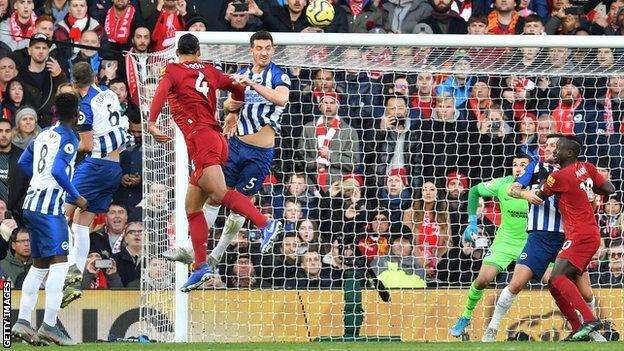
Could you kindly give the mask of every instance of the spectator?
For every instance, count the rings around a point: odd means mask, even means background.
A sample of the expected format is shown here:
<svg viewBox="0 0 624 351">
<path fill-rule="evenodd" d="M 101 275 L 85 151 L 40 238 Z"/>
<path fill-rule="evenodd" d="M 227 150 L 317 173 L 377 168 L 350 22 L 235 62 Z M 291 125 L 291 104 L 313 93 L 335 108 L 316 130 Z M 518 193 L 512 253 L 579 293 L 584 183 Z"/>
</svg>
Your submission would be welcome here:
<svg viewBox="0 0 624 351">
<path fill-rule="evenodd" d="M 540 115 L 537 121 L 537 130 L 535 136 L 535 138 L 526 140 L 528 141 L 524 144 L 519 146 L 518 153 L 524 153 L 531 156 L 535 160 L 543 160 L 544 154 L 544 148 L 549 134 L 555 133 L 556 129 L 556 125 L 554 121 L 551 120 L 549 114 L 544 114 Z"/>
<path fill-rule="evenodd" d="M 535 143 L 535 139 L 537 138 L 537 125 L 535 115 L 528 113 L 517 123 L 518 129 L 518 135 L 517 144 L 522 146 L 527 145 L 527 146 Z"/>
<path fill-rule="evenodd" d="M 425 32 L 436 34 L 468 34 L 467 23 L 458 13 L 451 9 L 453 2 L 452 0 L 428 0 L 433 9 L 430 15 L 421 21 L 419 25 L 426 25 L 430 27 Z"/>
<path fill-rule="evenodd" d="M 120 103 L 122 116 L 123 115 L 127 116 L 131 124 L 132 121 L 137 122 L 135 126 L 134 131 L 130 130 L 133 135 L 135 139 L 135 143 L 140 143 L 141 135 L 140 117 L 141 118 L 139 107 L 135 103 L 130 100 L 128 93 L 128 87 L 125 81 L 119 78 L 116 78 L 109 81 L 108 85 L 111 90 L 117 95 Z"/>
<path fill-rule="evenodd" d="M 322 262 L 329 271 L 333 287 L 337 288 L 342 287 L 344 270 L 349 268 L 344 262 L 345 257 L 352 257 L 354 253 L 352 247 L 348 246 L 343 246 L 338 239 L 334 239 L 331 245 L 331 249 L 322 257 Z"/>
<path fill-rule="evenodd" d="M 316 218 L 318 215 L 318 200 L 311 190 L 305 173 L 293 173 L 288 176 L 284 187 L 274 196 L 272 205 L 275 218 L 283 218 L 284 204 L 286 198 L 295 198 L 301 206 L 302 212 L 304 217 Z"/>
<path fill-rule="evenodd" d="M 422 288 L 426 287 L 425 278 L 426 274 L 422 264 L 422 261 L 411 255 L 412 251 L 411 236 L 397 236 L 390 239 L 391 245 L 391 250 L 389 254 L 384 256 L 379 256 L 373 259 L 371 266 L 379 279 L 388 288 Z"/>
<path fill-rule="evenodd" d="M 467 120 L 471 122 L 479 122 L 483 120 L 486 111 L 492 106 L 493 102 L 491 96 L 491 90 L 488 82 L 488 78 L 479 78 L 474 84 L 469 98 L 468 98 L 466 106 L 467 110 Z"/>
<path fill-rule="evenodd" d="M 230 2 L 227 6 L 225 14 L 226 28 L 227 31 L 234 31 L 255 32 L 260 28 L 257 24 L 250 21 L 250 17 L 249 13 L 245 12 L 236 12 L 233 3 L 242 2 L 241 0 Z"/>
<path fill-rule="evenodd" d="M 15 146 L 23 150 L 27 148 L 31 141 L 41 132 L 41 128 L 37 124 L 37 113 L 31 106 L 23 106 L 15 112 L 15 126 L 12 131 L 13 135 L 12 142 Z"/>
<path fill-rule="evenodd" d="M 395 33 L 402 33 L 409 34 L 414 33 L 415 29 L 419 28 L 418 24 L 431 15 L 432 11 L 432 6 L 429 2 L 422 0 L 417 0 L 399 1 L 396 0 L 383 2 L 384 17 L 383 21 L 388 29 Z"/>
<path fill-rule="evenodd" d="M 320 218 L 326 219 L 331 218 L 331 221 L 323 221 L 320 225 L 320 233 L 327 239 L 329 235 L 338 235 L 349 236 L 354 235 L 363 231 L 366 224 L 366 211 L 365 200 L 362 195 L 361 188 L 364 184 L 361 176 L 353 174 L 348 174 L 340 181 L 333 182 L 329 192 L 329 196 L 322 199 L 320 205 L 321 211 Z"/>
<path fill-rule="evenodd" d="M 343 8 L 347 15 L 349 28 L 349 33 L 368 33 L 370 23 L 373 23 L 375 27 L 381 27 L 383 24 L 383 12 L 375 5 L 375 1 L 367 0 L 348 0 L 343 2 L 338 5 Z"/>
<path fill-rule="evenodd" d="M 534 113 L 537 109 L 537 93 L 536 84 L 539 78 L 520 75 L 512 75 L 502 79 L 496 86 L 500 87 L 496 95 L 501 97 L 501 105 L 506 114 L 506 116 L 516 121 L 521 119 L 527 112 Z"/>
<path fill-rule="evenodd" d="M 624 13 L 620 11 L 624 6 L 624 1 L 620 0 L 612 1 L 608 9 L 607 16 L 596 15 L 589 28 L 592 35 L 620 35 L 620 26 L 618 25 L 619 15 Z"/>
<path fill-rule="evenodd" d="M 622 205 L 619 199 L 615 196 L 610 196 L 603 206 L 603 209 L 598 211 L 597 217 L 598 223 L 601 233 L 602 238 L 605 240 L 605 244 L 609 246 L 611 240 L 623 236 L 618 225 L 618 220 L 622 212 Z"/>
<path fill-rule="evenodd" d="M 263 283 L 275 288 L 282 288 L 292 287 L 293 281 L 296 276 L 298 256 L 297 256 L 300 240 L 295 232 L 285 233 L 277 254 L 264 255 L 262 259 L 261 269 L 262 273 Z"/>
<path fill-rule="evenodd" d="M 230 288 L 245 289 L 250 289 L 258 287 L 259 282 L 256 278 L 254 267 L 250 258 L 248 254 L 243 254 L 238 256 L 238 259 L 234 263 L 231 269 L 231 273 L 227 275 L 228 284 L 226 285 Z"/>
<path fill-rule="evenodd" d="M 208 31 L 227 31 L 226 24 L 223 20 L 223 15 L 228 4 L 231 0 L 213 0 L 209 1 L 201 0 L 188 0 L 186 7 L 189 13 L 189 16 L 194 15 L 198 15 L 202 17 L 206 20 Z M 144 9 L 155 5 L 154 3 L 150 4 L 151 1 L 141 1 L 141 5 L 143 16 L 149 16 L 149 12 Z"/>
<path fill-rule="evenodd" d="M 103 258 L 101 254 L 94 248 L 91 248 L 89 255 L 87 257 L 86 266 L 83 274 L 83 278 L 81 284 L 81 289 L 98 289 L 121 288 L 123 287 L 122 281 L 117 270 L 117 264 L 115 260 L 111 258 Z M 110 268 L 100 268 L 101 262 L 104 261 L 110 261 Z"/>
<path fill-rule="evenodd" d="M 11 124 L 6 120 L 0 119 L 0 198 L 6 205 L 6 209 L 10 211 L 18 222 L 21 223 L 22 206 L 30 180 L 23 172 L 17 163 L 23 151 L 12 143 L 13 135 L 12 137 Z M 1 220 L 7 217 L 0 217 Z"/>
<path fill-rule="evenodd" d="M 418 74 L 416 82 L 416 92 L 411 97 L 411 106 L 414 112 L 410 113 L 410 118 L 420 119 L 422 120 L 431 118 L 435 100 L 433 95 L 434 79 L 432 74 L 428 72 L 422 72 Z"/>
<path fill-rule="evenodd" d="M 122 177 L 120 186 L 114 196 L 114 202 L 121 204 L 127 209 L 129 221 L 139 221 L 142 217 L 142 211 L 138 206 L 142 199 L 142 165 L 143 155 L 141 122 L 140 117 L 135 116 L 130 119 L 129 132 L 134 136 L 134 144 L 120 153 L 120 165 L 122 169 Z M 123 82 L 117 81 L 111 85 L 111 90 L 115 91 L 121 85 L 126 86 Z"/>
<path fill-rule="evenodd" d="M 207 25 L 206 20 L 202 17 L 198 15 L 192 15 L 194 16 L 190 16 L 186 22 L 185 30 L 188 31 L 202 32 L 206 31 Z"/>
<path fill-rule="evenodd" d="M 419 155 L 418 143 L 412 142 L 416 135 L 411 128 L 412 121 L 408 117 L 407 96 L 391 96 L 386 99 L 384 115 L 382 118 L 375 120 L 374 128 L 365 132 L 364 137 L 368 142 L 364 144 L 364 159 L 365 173 L 371 176 L 368 183 L 377 187 L 383 187 L 387 176 L 392 168 L 402 168 L 410 178 L 414 179 L 420 175 L 421 169 L 416 159 Z M 406 178 L 408 185 L 411 180 Z"/>
<path fill-rule="evenodd" d="M 464 132 L 468 129 L 468 122 L 464 121 L 458 121 L 459 113 L 455 107 L 455 99 L 451 92 L 445 92 L 436 97 L 436 103 L 430 120 L 415 121 L 414 129 L 417 134 L 414 139 L 417 146 L 421 151 L 418 157 L 422 160 L 418 164 L 427 165 L 430 167 L 423 167 L 422 172 L 424 177 L 436 177 L 436 179 L 441 179 L 448 173 L 450 168 L 467 167 L 468 159 L 468 133 Z"/>
<path fill-rule="evenodd" d="M 50 48 L 50 44 L 46 42 L 47 38 L 44 33 L 36 33 L 30 41 L 28 51 L 30 58 L 29 64 L 19 68 L 18 78 L 24 83 L 25 93 L 33 99 L 33 106 L 37 112 L 39 126 L 43 128 L 48 127 L 51 123 L 52 114 L 51 109 L 53 105 L 53 97 L 59 85 L 68 81 L 57 60 L 49 56 Z M 74 0 L 77 1 L 85 1 L 83 0 Z"/>
<path fill-rule="evenodd" d="M 105 224 L 99 231 L 93 232 L 90 235 L 90 247 L 95 248 L 102 256 L 109 257 L 120 252 L 122 244 L 122 239 L 128 220 L 127 210 L 122 205 L 112 202 L 106 215 Z"/>
<path fill-rule="evenodd" d="M 359 155 L 360 147 L 357 132 L 344 122 L 341 117 L 337 115 L 340 102 L 336 93 L 325 93 L 320 97 L 319 106 L 322 116 L 304 126 L 299 148 L 303 154 L 302 159 L 305 163 L 305 168 L 311 175 L 321 189 L 326 190 L 329 185 L 342 178 L 343 175 L 353 172 L 360 159 Z"/>
<path fill-rule="evenodd" d="M 148 68 L 150 65 L 150 58 L 146 55 L 142 55 L 138 57 L 135 55 L 125 55 L 124 59 L 119 61 L 118 68 L 119 66 L 118 72 L 121 79 L 125 79 L 128 83 L 128 91 L 131 101 L 138 106 L 140 106 L 137 77 L 141 82 L 145 83 L 149 74 Z M 151 45 L 150 29 L 143 26 L 139 26 L 134 31 L 132 39 L 132 46 L 129 53 L 147 53 Z M 137 71 L 140 66 L 141 70 L 137 72 Z M 140 59 L 140 63 L 136 61 Z"/>
<path fill-rule="evenodd" d="M 35 32 L 35 23 L 37 16 L 34 12 L 34 4 L 33 0 L 14 0 L 12 2 L 14 10 L 8 19 L 0 23 L 0 41 L 8 46 L 11 51 L 17 50 L 26 47 L 28 44 L 28 38 L 32 36 Z"/>
<path fill-rule="evenodd" d="M 80 42 L 83 32 L 89 30 L 96 31 L 98 38 L 102 38 L 103 33 L 103 29 L 100 24 L 96 19 L 90 17 L 87 11 L 87 0 L 69 0 L 69 10 L 67 16 L 60 22 L 58 24 L 53 36 L 55 40 L 65 42 L 76 43 Z M 72 50 L 69 46 L 62 49 L 65 57 L 71 57 L 73 53 L 79 52 L 77 47 Z"/>
<path fill-rule="evenodd" d="M 113 255 L 113 258 L 116 262 L 118 271 L 124 287 L 128 288 L 129 287 L 138 288 L 140 283 L 141 271 L 142 248 L 143 226 L 141 222 L 130 222 L 127 226 L 123 237 L 124 245 L 123 249 L 119 252 Z"/>
<path fill-rule="evenodd" d="M 0 262 L 0 269 L 4 274 L 4 278 L 9 278 L 14 286 L 17 280 L 17 277 L 24 272 L 27 272 L 32 263 L 29 233 L 24 227 L 18 227 L 13 230 L 10 237 L 9 242 L 10 249 L 5 259 Z"/>
<path fill-rule="evenodd" d="M 390 220 L 393 222 L 401 222 L 403 211 L 408 209 L 411 205 L 412 189 L 409 184 L 406 168 L 400 167 L 396 167 L 391 169 L 390 169 L 385 181 L 385 185 L 381 190 L 378 196 L 380 204 L 388 209 L 390 214 Z"/>
<path fill-rule="evenodd" d="M 295 228 L 297 223 L 303 216 L 300 203 L 295 199 L 286 199 L 284 206 L 284 219 L 283 217 L 284 231 L 287 232 L 293 232 L 297 229 Z"/>
<path fill-rule="evenodd" d="M 280 6 L 276 4 L 260 7 L 252 0 L 248 1 L 249 13 L 256 16 L 262 21 L 264 29 L 271 32 L 322 32 L 323 30 L 312 26 L 308 23 L 305 13 L 307 4 L 307 0 L 285 0 L 285 6 Z M 331 24 L 324 29 L 325 32 L 335 33 L 342 32 L 348 32 L 348 25 L 345 12 L 338 6 L 334 6 L 335 15 Z"/>
<path fill-rule="evenodd" d="M 524 20 L 515 9 L 516 3 L 512 0 L 494 0 L 492 11 L 488 14 L 488 33 L 493 34 L 520 34 L 524 28 Z"/>
<path fill-rule="evenodd" d="M 35 23 L 35 33 L 41 33 L 45 35 L 47 39 L 52 39 L 54 31 L 54 20 L 48 14 L 43 14 L 38 17 Z M 30 62 L 29 47 L 23 47 L 23 48 L 16 50 L 11 53 L 11 57 L 15 62 L 16 67 L 21 70 L 23 67 L 27 67 Z M 67 72 L 67 68 L 68 56 L 64 56 L 64 52 L 53 43 L 50 44 L 49 56 L 50 56 L 57 60 L 64 72 Z"/>
<path fill-rule="evenodd" d="M 162 0 L 164 1 L 159 1 L 156 9 L 157 11 L 153 13 L 151 18 L 147 21 L 148 27 L 152 29 L 152 39 L 153 51 L 160 51 L 174 44 L 175 40 L 175 32 L 183 30 L 185 27 L 185 17 L 187 13 L 186 5 L 186 1 L 168 0 Z"/>
<path fill-rule="evenodd" d="M 142 24 L 142 18 L 133 5 L 130 0 L 113 0 L 113 6 L 108 10 L 104 22 L 104 30 L 111 49 L 122 51 L 123 50 L 128 50 L 131 46 L 131 41 L 133 30 Z"/>
<path fill-rule="evenodd" d="M 532 14 L 525 17 L 524 20 L 524 25 L 522 29 L 522 34 L 526 34 L 541 35 L 545 34 L 545 29 L 544 22 L 543 18 L 536 14 Z M 547 33 L 550 34 L 555 34 L 553 33 Z"/>
<path fill-rule="evenodd" d="M 477 78 L 473 76 L 468 76 L 471 69 L 471 63 L 472 59 L 467 52 L 460 50 L 453 54 L 451 61 L 453 64 L 453 69 L 456 73 L 450 76 L 436 88 L 436 95 L 440 95 L 444 92 L 451 92 L 455 99 L 455 107 L 458 108 L 463 107 L 470 95 L 470 90 Z M 463 120 L 465 117 L 463 111 L 461 111 Z"/>
<path fill-rule="evenodd" d="M 319 247 L 320 241 L 319 237 L 318 226 L 315 221 L 306 218 L 301 220 L 297 222 L 296 229 L 297 234 L 300 240 L 300 247 L 302 251 L 305 249 L 305 252 L 312 251 L 318 252 L 320 248 Z"/>
<path fill-rule="evenodd" d="M 7 209 L 7 205 L 4 199 L 0 198 L 0 257 L 0 261 L 6 257 L 10 247 L 9 243 L 11 235 L 14 229 L 18 227 L 17 223 L 12 217 L 11 212 Z"/>
<path fill-rule="evenodd" d="M 79 62 L 85 62 L 89 64 L 94 72 L 100 72 L 99 78 L 101 84 L 106 85 L 111 78 L 103 75 L 108 73 L 114 77 L 116 74 L 116 70 L 109 72 L 111 68 L 109 64 L 106 68 L 102 66 L 102 59 L 100 56 L 98 51 L 82 48 L 73 56 L 69 62 L 69 69 L 70 71 L 75 64 Z M 83 32 L 79 44 L 100 48 L 100 41 L 96 32 L 88 30 Z M 116 61 L 110 61 L 107 63 L 112 63 L 116 64 Z"/>
<path fill-rule="evenodd" d="M 461 243 L 459 234 L 461 225 L 467 222 L 467 197 L 469 186 L 469 181 L 465 174 L 456 171 L 452 171 L 446 175 L 446 199 L 448 206 L 451 240 L 450 247 L 460 247 Z"/>
<path fill-rule="evenodd" d="M 7 84 L 5 98 L 2 102 L 2 118 L 7 120 L 14 124 L 15 124 L 15 118 L 17 110 L 21 107 L 30 103 L 30 99 L 24 95 L 24 86 L 20 80 L 16 78 L 14 78 Z"/>
<path fill-rule="evenodd" d="M 468 34 L 475 35 L 482 35 L 487 34 L 487 29 L 488 21 L 487 17 L 483 14 L 473 13 L 470 17 L 467 22 L 467 30 Z"/>
<path fill-rule="evenodd" d="M 298 289 L 323 288 L 328 288 L 332 286 L 332 282 L 328 270 L 322 268 L 320 253 L 313 251 L 309 251 L 301 256 L 301 266 L 298 271 L 296 281 L 293 285 Z"/>
<path fill-rule="evenodd" d="M 596 283 L 601 287 L 620 288 L 624 288 L 624 245 L 621 239 L 619 239 L 611 242 L 608 252 L 609 256 L 608 265 L 608 271 L 600 273 Z"/>
<path fill-rule="evenodd" d="M 149 260 L 147 267 L 147 278 L 145 283 L 153 290 L 170 290 L 175 288 L 173 278 L 174 274 L 172 272 L 171 263 L 162 258 L 157 256 L 152 256 Z"/>
<path fill-rule="evenodd" d="M 8 83 L 17 76 L 18 73 L 15 62 L 9 57 L 0 58 L 0 100 L 1 102 L 4 98 L 5 93 Z"/>
<path fill-rule="evenodd" d="M 59 23 L 65 18 L 69 11 L 69 0 L 46 0 L 43 2 L 43 6 L 37 8 L 35 11 L 39 17 L 45 15 L 50 16 L 53 20 L 53 24 Z"/>
<path fill-rule="evenodd" d="M 431 276 L 439 260 L 447 251 L 449 247 L 449 239 L 450 235 L 448 207 L 447 203 L 443 200 L 438 199 L 438 193 L 435 184 L 431 181 L 427 181 L 423 183 L 419 196 L 415 199 L 411 208 L 405 211 L 403 219 L 404 225 L 411 229 L 415 239 L 414 241 L 415 245 L 414 251 L 417 257 L 424 257 L 424 262 L 423 267 L 427 268 L 429 277 Z"/>
</svg>

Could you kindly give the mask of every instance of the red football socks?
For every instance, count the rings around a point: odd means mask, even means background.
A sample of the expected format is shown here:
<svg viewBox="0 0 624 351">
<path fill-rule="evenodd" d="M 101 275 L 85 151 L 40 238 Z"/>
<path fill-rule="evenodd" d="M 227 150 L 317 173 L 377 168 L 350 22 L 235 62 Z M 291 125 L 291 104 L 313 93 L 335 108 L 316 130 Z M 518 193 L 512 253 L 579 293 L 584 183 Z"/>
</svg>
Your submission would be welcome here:
<svg viewBox="0 0 624 351">
<path fill-rule="evenodd" d="M 261 214 L 257 208 L 253 205 L 249 198 L 235 190 L 228 190 L 222 200 L 222 204 L 231 210 L 249 219 L 260 229 L 264 228 L 267 224 L 267 220 L 265 216 Z"/>
<path fill-rule="evenodd" d="M 202 210 L 194 213 L 187 214 L 187 217 L 189 225 L 189 231 L 191 238 L 195 258 L 194 265 L 195 269 L 205 262 L 207 254 L 206 252 L 207 248 L 206 244 L 208 236 L 208 226 Z"/>
<path fill-rule="evenodd" d="M 561 312 L 570 324 L 573 331 L 575 331 L 580 327 L 581 323 L 577 315 L 575 310 L 569 302 L 563 298 L 559 292 L 554 286 L 550 286 L 549 290 Z"/>
<path fill-rule="evenodd" d="M 559 293 L 562 298 L 576 310 L 578 310 L 582 316 L 584 322 L 590 322 L 596 320 L 596 318 L 593 313 L 584 300 L 577 287 L 569 278 L 564 275 L 559 275 L 552 280 L 552 285 Z"/>
</svg>

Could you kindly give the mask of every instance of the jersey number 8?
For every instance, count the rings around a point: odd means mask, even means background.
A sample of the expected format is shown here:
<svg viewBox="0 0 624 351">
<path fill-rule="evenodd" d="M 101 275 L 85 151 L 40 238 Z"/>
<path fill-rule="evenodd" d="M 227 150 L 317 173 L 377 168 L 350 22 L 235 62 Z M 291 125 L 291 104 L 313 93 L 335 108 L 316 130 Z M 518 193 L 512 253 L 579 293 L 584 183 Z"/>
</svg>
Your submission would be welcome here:
<svg viewBox="0 0 624 351">
<path fill-rule="evenodd" d="M 48 152 L 48 148 L 47 144 L 44 144 L 41 149 L 40 151 L 39 160 L 37 165 L 37 169 L 38 173 L 42 173 L 46 166 L 46 162 L 45 157 L 47 156 Z"/>
</svg>

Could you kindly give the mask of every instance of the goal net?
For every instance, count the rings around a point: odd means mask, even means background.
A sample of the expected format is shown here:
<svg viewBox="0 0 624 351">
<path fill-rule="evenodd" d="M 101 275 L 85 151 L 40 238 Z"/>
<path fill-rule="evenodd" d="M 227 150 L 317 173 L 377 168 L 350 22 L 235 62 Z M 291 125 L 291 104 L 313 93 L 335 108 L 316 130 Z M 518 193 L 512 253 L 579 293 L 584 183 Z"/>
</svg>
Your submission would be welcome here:
<svg viewBox="0 0 624 351">
<path fill-rule="evenodd" d="M 512 174 L 513 155 L 523 153 L 536 160 L 542 158 L 548 133 L 575 135 L 583 142 L 582 158 L 591 162 L 616 184 L 617 195 L 595 200 L 603 244 L 589 268 L 597 315 L 609 324 L 603 332 L 607 338 L 624 329 L 622 239 L 624 220 L 621 214 L 622 138 L 624 131 L 624 52 L 618 43 L 605 37 L 483 36 L 330 35 L 281 33 L 273 35 L 277 46 L 273 62 L 287 70 L 291 82 L 289 102 L 282 115 L 274 162 L 255 203 L 265 215 L 283 220 L 286 233 L 276 241 L 272 254 L 259 254 L 259 232 L 248 222 L 232 242 L 219 266 L 220 278 L 210 281 L 200 290 L 185 294 L 178 292 L 187 277 L 187 266 L 164 261 L 161 253 L 187 239 L 187 227 L 183 201 L 188 175 L 186 147 L 166 108 L 157 122 L 175 141 L 163 145 L 155 142 L 144 128 L 144 224 L 146 231 L 141 292 L 141 330 L 158 341 L 220 342 L 351 340 L 451 341 L 449 330 L 463 312 L 469 288 L 496 238 L 495 233 L 501 222 L 501 210 L 495 198 L 482 198 L 478 210 L 479 236 L 473 244 L 461 239 L 467 223 L 467 200 L 470 187 Z M 499 326 L 498 339 L 561 340 L 570 331 L 543 282 L 533 279 Z M 248 33 L 199 33 L 203 59 L 229 74 L 250 63 Z M 162 68 L 176 57 L 174 49 L 135 57 L 137 78 L 144 123 Z M 480 340 L 491 317 L 499 292 L 512 279 L 513 262 L 486 289 L 463 339 Z M 208 251 L 215 246 L 228 213 L 223 208 L 209 237 Z M 383 302 L 376 282 L 381 281 L 389 290 L 391 302 Z M 219 92 L 220 107 L 227 92 Z"/>
</svg>

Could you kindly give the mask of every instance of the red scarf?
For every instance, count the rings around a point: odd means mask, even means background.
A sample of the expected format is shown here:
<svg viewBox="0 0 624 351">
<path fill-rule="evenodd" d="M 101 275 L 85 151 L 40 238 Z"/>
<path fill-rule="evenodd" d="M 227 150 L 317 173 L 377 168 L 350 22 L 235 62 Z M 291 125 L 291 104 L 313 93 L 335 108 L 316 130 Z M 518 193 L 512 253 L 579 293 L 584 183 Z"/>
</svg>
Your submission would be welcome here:
<svg viewBox="0 0 624 351">
<path fill-rule="evenodd" d="M 498 17 L 498 13 L 496 10 L 492 10 L 488 16 L 488 24 L 487 29 L 488 33 L 495 34 L 515 34 L 515 28 L 520 17 L 516 10 L 512 14 L 512 19 L 505 29 L 501 26 Z"/>
<path fill-rule="evenodd" d="M 185 25 L 184 21 L 180 20 L 180 16 L 178 10 L 172 13 L 162 10 L 154 28 L 152 35 L 152 39 L 154 43 L 154 51 L 160 51 L 174 44 L 176 30 L 183 30 Z"/>
<path fill-rule="evenodd" d="M 440 229 L 439 225 L 436 220 L 435 215 L 435 211 L 428 211 L 424 213 L 423 221 L 420 227 L 420 234 L 418 239 L 420 245 L 428 244 L 430 246 L 437 247 L 439 242 L 440 236 Z"/>
<path fill-rule="evenodd" d="M 137 74 L 137 68 L 136 64 L 137 64 L 135 60 L 131 54 L 126 54 L 124 58 L 125 62 L 126 75 L 128 84 L 130 97 L 132 102 L 134 102 L 137 106 L 141 106 L 140 103 L 138 91 Z M 130 52 L 134 52 L 134 49 L 131 49 Z"/>
<path fill-rule="evenodd" d="M 316 126 L 317 146 L 318 150 L 317 161 L 318 166 L 317 173 L 317 181 L 319 186 L 323 191 L 327 191 L 328 181 L 328 173 L 327 169 L 330 165 L 330 156 L 328 152 L 324 152 L 319 149 L 324 148 L 330 149 L 329 148 L 331 141 L 339 129 L 340 120 L 337 116 L 332 119 L 329 131 L 325 124 L 325 117 L 322 116 L 317 119 Z"/>
<path fill-rule="evenodd" d="M 24 37 L 29 38 L 33 35 L 35 28 L 35 24 L 37 17 L 35 13 L 31 13 L 29 20 L 26 24 L 28 25 L 26 32 L 24 32 L 22 28 L 24 26 L 18 22 L 17 15 L 18 15 L 16 10 L 9 18 L 9 29 L 12 37 L 15 42 L 19 42 L 25 39 Z"/>
<path fill-rule="evenodd" d="M 485 118 L 482 114 L 481 109 L 479 106 L 476 98 L 468 98 L 468 103 L 472 111 L 475 115 L 477 120 L 477 122 L 482 122 Z M 487 102 L 488 100 L 487 106 L 484 108 L 488 109 L 492 104 L 492 100 L 488 98 Z"/>
<path fill-rule="evenodd" d="M 363 2 L 359 3 L 360 4 L 353 2 L 355 1 L 350 1 L 349 4 L 350 9 L 353 16 L 355 17 L 359 15 L 362 12 L 363 8 Z"/>
<path fill-rule="evenodd" d="M 411 106 L 412 108 L 416 108 L 420 110 L 422 114 L 423 119 L 427 120 L 431 119 L 432 111 L 433 108 L 435 103 L 435 99 L 432 94 L 431 98 L 430 96 L 430 101 L 421 101 L 420 98 L 417 94 L 413 94 L 415 95 L 412 95 Z"/>
<path fill-rule="evenodd" d="M 105 31 L 110 42 L 121 44 L 127 44 L 130 37 L 132 20 L 135 14 L 135 6 L 129 5 L 121 15 L 119 19 L 116 17 L 114 8 L 110 8 L 108 11 L 105 22 Z"/>
<path fill-rule="evenodd" d="M 553 111 L 552 116 L 553 119 L 556 123 L 558 132 L 565 135 L 575 135 L 574 130 L 575 122 L 573 116 L 574 111 L 577 109 L 581 102 L 580 97 L 572 106 L 568 107 L 563 106 L 561 100 L 556 109 Z"/>
<path fill-rule="evenodd" d="M 603 120 L 606 124 L 605 133 L 608 136 L 612 135 L 615 132 L 614 127 L 613 113 L 611 97 L 611 92 L 608 88 L 604 100 L 604 109 Z"/>
<path fill-rule="evenodd" d="M 97 274 L 95 279 L 92 283 L 90 287 L 90 288 L 95 289 L 107 289 L 108 285 L 105 274 L 104 274 L 103 270 L 100 269 Z"/>
<path fill-rule="evenodd" d="M 81 19 L 77 19 L 70 14 L 68 14 L 67 23 L 70 28 L 69 35 L 70 39 L 74 42 L 79 42 L 81 37 L 82 31 L 85 30 L 88 22 L 88 15 Z"/>
</svg>

